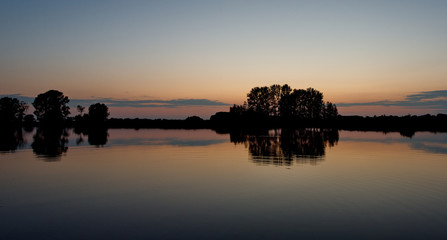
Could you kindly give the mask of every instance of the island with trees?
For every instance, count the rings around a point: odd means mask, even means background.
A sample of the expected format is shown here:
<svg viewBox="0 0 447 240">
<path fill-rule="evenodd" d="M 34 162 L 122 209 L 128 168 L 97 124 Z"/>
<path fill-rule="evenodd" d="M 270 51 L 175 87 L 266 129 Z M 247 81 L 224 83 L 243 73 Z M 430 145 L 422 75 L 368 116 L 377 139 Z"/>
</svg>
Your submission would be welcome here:
<svg viewBox="0 0 447 240">
<path fill-rule="evenodd" d="M 34 153 L 47 161 L 58 161 L 63 153 L 68 152 L 68 128 L 72 128 L 75 133 L 88 137 L 88 144 L 100 147 L 108 143 L 108 128 L 130 128 L 134 129 L 145 128 L 178 129 L 212 129 L 219 133 L 229 133 L 231 142 L 248 146 L 252 161 L 258 164 L 290 165 L 295 161 L 309 161 L 313 163 L 320 161 L 319 157 L 324 155 L 326 147 L 331 147 L 338 142 L 338 130 L 397 132 L 406 137 L 411 137 L 418 131 L 447 132 L 447 115 L 443 114 L 434 115 L 380 116 L 369 117 L 359 116 L 343 116 L 338 113 L 336 104 L 323 100 L 323 93 L 313 88 L 301 89 L 292 89 L 289 85 L 275 85 L 252 88 L 243 104 L 231 106 L 227 112 L 218 112 L 206 120 L 196 116 L 190 116 L 183 120 L 110 118 L 109 108 L 103 103 L 95 103 L 85 107 L 80 105 L 76 107 L 78 114 L 71 114 L 69 105 L 70 99 L 58 90 L 51 90 L 37 95 L 32 103 L 34 110 L 33 114 L 26 114 L 29 108 L 28 104 L 16 98 L 6 97 L 0 98 L 0 151 L 14 151 L 24 144 L 22 131 L 31 132 L 36 127 L 31 146 Z"/>
</svg>

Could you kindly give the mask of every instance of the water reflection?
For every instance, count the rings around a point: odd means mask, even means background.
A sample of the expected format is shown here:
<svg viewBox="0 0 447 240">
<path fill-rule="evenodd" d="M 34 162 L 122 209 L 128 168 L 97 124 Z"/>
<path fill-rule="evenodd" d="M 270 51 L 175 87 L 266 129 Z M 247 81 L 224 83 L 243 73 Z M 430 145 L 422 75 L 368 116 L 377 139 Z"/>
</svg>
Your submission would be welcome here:
<svg viewBox="0 0 447 240">
<path fill-rule="evenodd" d="M 376 143 L 391 144 L 400 143 L 407 144 L 411 149 L 416 150 L 423 151 L 427 153 L 434 154 L 447 154 L 447 134 L 442 132 L 441 133 L 431 132 L 418 132 L 412 137 L 407 136 L 403 136 L 402 132 L 399 132 L 400 136 L 395 133 L 389 132 L 382 132 L 382 134 L 378 134 L 381 132 L 371 132 L 343 131 L 341 141 L 348 142 L 363 142 Z"/>
<path fill-rule="evenodd" d="M 435 143 L 417 142 L 411 143 L 410 146 L 412 149 L 426 151 L 424 152 L 435 154 L 447 154 L 447 141 L 441 144 Z"/>
<path fill-rule="evenodd" d="M 103 127 L 99 127 L 95 128 L 84 128 L 80 129 L 75 127 L 74 131 L 79 137 L 77 138 L 76 143 L 78 145 L 82 144 L 84 141 L 83 135 L 87 135 L 88 137 L 88 143 L 91 145 L 98 146 L 96 147 L 104 146 L 108 141 L 109 135 L 108 133 L 108 129 Z"/>
<path fill-rule="evenodd" d="M 24 144 L 23 134 L 21 129 L 10 129 L 0 128 L 0 152 L 13 152 L 19 148 Z"/>
<path fill-rule="evenodd" d="M 64 128 L 38 128 L 35 133 L 33 137 L 33 141 L 31 145 L 32 148 L 37 157 L 39 157 L 47 161 L 59 161 L 62 155 L 68 151 L 69 145 L 69 136 L 70 138 L 69 130 Z M 75 129 L 74 132 L 77 137 L 75 141 L 77 145 L 81 145 L 84 141 L 84 136 L 88 136 L 88 143 L 97 147 L 106 145 L 108 141 L 108 130 L 105 128 L 97 128 L 93 129 Z"/>
<path fill-rule="evenodd" d="M 403 137 L 402 132 L 376 132 L 340 131 L 325 129 L 291 129 L 251 131 L 216 132 L 212 130 L 178 130 L 144 129 L 137 130 L 96 128 L 88 129 L 25 129 L 0 129 L 0 152 L 4 154 L 13 153 L 22 149 L 32 149 L 36 156 L 52 161 L 59 160 L 58 157 L 67 152 L 69 147 L 84 146 L 89 145 L 99 147 L 106 146 L 111 147 L 119 145 L 132 146 L 165 145 L 181 147 L 195 146 L 195 147 L 216 145 L 228 142 L 228 133 L 232 143 L 244 145 L 249 153 L 250 160 L 259 164 L 290 165 L 295 162 L 316 164 L 324 159 L 327 147 L 335 146 L 338 141 L 371 142 L 387 144 L 402 143 L 407 145 L 412 149 L 438 154 L 447 154 L 447 133 L 418 132 L 412 137 Z"/>
<path fill-rule="evenodd" d="M 56 161 L 60 160 L 60 156 L 68 150 L 68 137 L 69 135 L 66 129 L 62 128 L 38 128 L 33 138 L 33 142 L 31 146 L 36 156 L 41 157 L 47 161 Z"/>
<path fill-rule="evenodd" d="M 234 132 L 230 133 L 230 141 L 236 144 L 244 144 L 248 149 L 251 161 L 257 164 L 264 165 L 291 166 L 293 162 L 300 163 L 308 163 L 315 165 L 324 159 L 325 151 L 326 147 L 332 147 L 337 144 L 339 137 L 338 131 L 330 129 L 283 129 L 279 130 L 274 130 L 248 133 L 240 132 Z"/>
</svg>

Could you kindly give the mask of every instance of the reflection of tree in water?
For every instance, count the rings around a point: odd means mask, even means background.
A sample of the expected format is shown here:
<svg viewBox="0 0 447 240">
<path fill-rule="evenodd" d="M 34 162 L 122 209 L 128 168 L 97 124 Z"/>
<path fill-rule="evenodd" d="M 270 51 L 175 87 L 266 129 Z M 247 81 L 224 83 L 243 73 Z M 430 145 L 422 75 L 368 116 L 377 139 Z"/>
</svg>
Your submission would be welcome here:
<svg viewBox="0 0 447 240">
<path fill-rule="evenodd" d="M 13 152 L 23 145 L 24 143 L 23 137 L 21 129 L 11 129 L 1 128 L 0 131 L 0 151 L 9 152 L 9 151 Z"/>
<path fill-rule="evenodd" d="M 265 165 L 283 165 L 290 166 L 294 161 L 298 163 L 305 163 L 316 164 L 320 161 L 322 161 L 325 154 L 325 150 L 327 146 L 332 147 L 338 142 L 339 136 L 337 130 L 323 129 L 284 129 L 280 130 L 275 130 L 252 133 L 233 132 L 230 135 L 231 142 L 238 143 L 242 143 L 247 147 L 252 161 L 258 164 Z"/>
<path fill-rule="evenodd" d="M 47 161 L 58 161 L 63 153 L 67 152 L 68 148 L 68 140 L 69 134 L 67 129 L 61 128 L 38 128 L 34 136 L 34 140 L 31 146 L 35 154 L 39 157 L 43 157 Z M 93 129 L 74 129 L 74 133 L 80 137 L 76 139 L 77 145 L 81 145 L 84 140 L 82 136 L 84 135 L 88 135 L 88 142 L 90 145 L 101 146 L 106 144 L 108 140 L 108 133 L 106 128 L 99 128 Z"/>
<path fill-rule="evenodd" d="M 105 145 L 107 143 L 108 139 L 108 132 L 106 128 L 96 128 L 94 129 L 89 129 L 88 134 L 88 141 L 90 145 L 101 146 Z"/>
<path fill-rule="evenodd" d="M 93 128 L 75 128 L 73 132 L 79 136 L 76 141 L 76 144 L 79 145 L 83 143 L 84 141 L 83 135 L 88 137 L 88 143 L 91 145 L 97 146 L 101 146 L 105 145 L 108 141 L 108 137 L 109 137 L 108 133 L 108 129 L 103 127 L 99 127 Z"/>
<path fill-rule="evenodd" d="M 34 142 L 31 144 L 34 153 L 39 157 L 43 157 L 47 161 L 55 161 L 59 160 L 59 157 L 68 150 L 67 143 L 68 145 L 68 133 L 66 129 L 60 128 L 38 128 L 33 138 Z"/>
</svg>

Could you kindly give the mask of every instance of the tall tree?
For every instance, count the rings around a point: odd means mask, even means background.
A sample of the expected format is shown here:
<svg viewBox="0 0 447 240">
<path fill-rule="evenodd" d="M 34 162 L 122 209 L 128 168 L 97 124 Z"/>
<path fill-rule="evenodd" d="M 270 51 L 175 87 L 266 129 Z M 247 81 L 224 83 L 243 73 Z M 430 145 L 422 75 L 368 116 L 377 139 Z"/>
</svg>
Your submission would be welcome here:
<svg viewBox="0 0 447 240">
<path fill-rule="evenodd" d="M 69 108 L 67 105 L 69 101 L 68 97 L 64 96 L 62 92 L 55 90 L 50 90 L 37 96 L 32 104 L 35 109 L 34 113 L 39 121 L 43 123 L 60 123 L 64 121 L 70 113 Z"/>
<path fill-rule="evenodd" d="M 8 125 L 17 124 L 21 123 L 22 119 L 23 119 L 24 113 L 28 107 L 27 107 L 26 103 L 17 99 L 17 98 L 4 97 L 0 99 L 0 123 L 3 125 Z"/>
<path fill-rule="evenodd" d="M 262 114 L 265 115 L 269 115 L 270 111 L 270 105 L 271 105 L 269 88 L 267 87 L 256 87 L 251 89 L 250 93 L 247 94 L 247 102 L 249 109 Z"/>
<path fill-rule="evenodd" d="M 308 88 L 307 90 L 306 88 L 306 97 L 305 101 L 307 113 L 308 115 L 307 117 L 311 119 L 317 119 L 322 117 L 322 112 L 324 104 L 323 101 L 323 94 L 317 90 L 312 88 Z"/>
<path fill-rule="evenodd" d="M 274 116 L 279 116 L 281 108 L 280 107 L 282 97 L 290 93 L 290 88 L 287 84 L 282 86 L 277 84 L 275 84 L 268 87 L 266 86 L 262 87 L 256 87 L 251 89 L 250 93 L 247 94 L 247 103 L 248 109 L 265 115 Z"/>
</svg>

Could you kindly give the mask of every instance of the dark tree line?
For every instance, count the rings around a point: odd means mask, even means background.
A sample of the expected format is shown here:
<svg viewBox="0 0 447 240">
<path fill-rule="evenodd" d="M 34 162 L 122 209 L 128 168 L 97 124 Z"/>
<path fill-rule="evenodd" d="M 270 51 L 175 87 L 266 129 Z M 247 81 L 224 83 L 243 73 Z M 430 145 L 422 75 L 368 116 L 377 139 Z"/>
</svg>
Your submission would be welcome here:
<svg viewBox="0 0 447 240">
<path fill-rule="evenodd" d="M 308 119 L 333 119 L 337 117 L 338 113 L 336 105 L 330 102 L 323 103 L 323 94 L 317 90 L 312 88 L 304 89 L 292 89 L 286 84 L 282 86 L 276 84 L 269 86 L 251 88 L 253 89 L 247 94 L 247 101 L 242 105 L 235 105 L 230 108 L 230 113 L 237 115 L 242 115 L 252 113 L 264 116 L 289 118 Z"/>
<path fill-rule="evenodd" d="M 34 115 L 29 114 L 25 116 L 25 112 L 28 108 L 28 105 L 24 102 L 19 100 L 16 98 L 4 97 L 0 99 L 0 124 L 2 127 L 35 125 L 36 119 L 41 126 L 66 126 L 72 124 L 72 118 L 69 117 L 70 113 L 70 108 L 68 104 L 70 101 L 68 97 L 58 90 L 50 90 L 46 92 L 39 94 L 32 103 L 34 110 Z M 97 126 L 102 125 L 106 122 L 110 114 L 107 105 L 100 103 L 94 103 L 88 109 L 88 113 L 83 114 L 85 107 L 78 105 L 77 109 L 81 113 L 75 117 L 74 125 L 93 125 Z"/>
<path fill-rule="evenodd" d="M 204 120 L 195 116 L 183 120 L 149 119 L 108 119 L 109 113 L 108 107 L 102 103 L 91 104 L 88 108 L 78 105 L 77 107 L 78 115 L 71 117 L 69 103 L 70 99 L 61 92 L 56 90 L 50 90 L 37 96 L 32 103 L 35 110 L 33 114 L 25 114 L 28 107 L 26 103 L 15 98 L 7 97 L 0 98 L 0 130 L 4 132 L 9 129 L 25 128 L 37 126 L 46 127 L 60 127 L 95 128 L 103 127 L 122 128 L 182 128 L 189 129 L 212 128 L 220 131 L 235 128 L 271 128 L 322 127 L 355 130 L 394 131 L 404 132 L 410 136 L 412 132 L 425 130 L 432 131 L 447 131 L 446 114 L 415 116 L 382 116 L 378 117 L 344 116 L 339 115 L 335 104 L 323 101 L 323 94 L 314 88 L 302 89 L 293 89 L 286 84 L 281 86 L 276 84 L 269 87 L 255 87 L 248 93 L 246 102 L 242 105 L 233 105 L 228 112 L 219 112 L 211 116 L 210 120 Z"/>
</svg>

